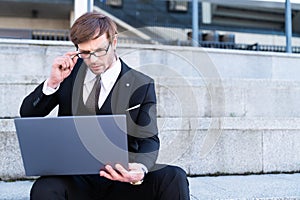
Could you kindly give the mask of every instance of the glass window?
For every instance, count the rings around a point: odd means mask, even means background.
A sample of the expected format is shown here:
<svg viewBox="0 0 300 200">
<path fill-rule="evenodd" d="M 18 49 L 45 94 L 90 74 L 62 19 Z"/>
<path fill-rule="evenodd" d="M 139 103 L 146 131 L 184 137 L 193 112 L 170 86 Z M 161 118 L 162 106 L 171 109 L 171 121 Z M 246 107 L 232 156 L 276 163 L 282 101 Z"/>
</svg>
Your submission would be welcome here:
<svg viewBox="0 0 300 200">
<path fill-rule="evenodd" d="M 175 12 L 187 12 L 188 10 L 188 2 L 184 0 L 179 1 L 171 0 L 167 2 L 168 10 L 168 11 Z"/>
<path fill-rule="evenodd" d="M 122 2 L 123 4 L 122 0 L 106 0 L 106 4 L 110 6 L 117 7 L 122 7 Z"/>
</svg>

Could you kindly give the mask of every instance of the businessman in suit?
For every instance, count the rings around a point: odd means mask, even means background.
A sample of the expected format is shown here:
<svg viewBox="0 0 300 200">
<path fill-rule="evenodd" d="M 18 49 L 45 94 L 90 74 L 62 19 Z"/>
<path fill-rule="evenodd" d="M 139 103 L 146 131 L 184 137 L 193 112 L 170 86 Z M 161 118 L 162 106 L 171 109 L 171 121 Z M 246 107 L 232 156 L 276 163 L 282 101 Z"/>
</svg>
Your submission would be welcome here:
<svg viewBox="0 0 300 200">
<path fill-rule="evenodd" d="M 184 200 L 189 199 L 188 181 L 185 173 L 180 167 L 156 164 L 159 147 L 159 142 L 156 118 L 156 97 L 153 79 L 127 66 L 116 54 L 117 38 L 117 27 L 111 19 L 101 14 L 93 12 L 84 14 L 76 20 L 71 29 L 70 33 L 71 39 L 77 50 L 56 58 L 53 62 L 49 78 L 39 86 L 24 99 L 20 109 L 20 116 L 25 117 L 46 116 L 58 105 L 58 116 L 87 115 L 126 114 L 128 138 L 129 166 L 122 166 L 118 164 L 114 166 L 106 165 L 104 169 L 99 170 L 99 175 L 42 176 L 35 181 L 31 190 L 31 199 L 84 199 L 130 200 L 137 199 Z"/>
</svg>

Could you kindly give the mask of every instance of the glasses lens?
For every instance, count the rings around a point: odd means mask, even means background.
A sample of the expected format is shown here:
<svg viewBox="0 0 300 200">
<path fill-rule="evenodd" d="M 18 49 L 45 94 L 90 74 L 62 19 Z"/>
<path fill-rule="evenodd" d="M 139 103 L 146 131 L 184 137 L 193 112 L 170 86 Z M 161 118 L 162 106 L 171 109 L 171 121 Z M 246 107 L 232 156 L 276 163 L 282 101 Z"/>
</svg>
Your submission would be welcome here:
<svg viewBox="0 0 300 200">
<path fill-rule="evenodd" d="M 94 52 L 90 53 L 79 53 L 78 56 L 79 57 L 83 59 L 87 59 L 91 57 L 89 56 L 93 56 L 92 55 L 96 57 L 101 57 L 106 55 L 108 51 L 110 44 L 109 45 L 104 51 L 104 49 L 100 49 Z"/>
<path fill-rule="evenodd" d="M 103 50 L 98 51 L 94 52 L 94 54 L 96 57 L 100 57 L 106 55 L 107 51 Z"/>
</svg>

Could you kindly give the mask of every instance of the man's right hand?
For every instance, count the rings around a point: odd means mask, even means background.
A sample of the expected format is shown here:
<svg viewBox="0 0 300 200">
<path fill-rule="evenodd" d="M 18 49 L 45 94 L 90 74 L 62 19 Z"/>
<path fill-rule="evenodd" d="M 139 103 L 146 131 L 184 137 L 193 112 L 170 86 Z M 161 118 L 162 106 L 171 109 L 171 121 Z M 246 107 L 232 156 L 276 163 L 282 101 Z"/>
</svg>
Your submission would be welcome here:
<svg viewBox="0 0 300 200">
<path fill-rule="evenodd" d="M 74 67 L 76 63 L 78 58 L 77 56 L 78 52 L 76 51 L 72 52 L 67 52 L 65 55 L 55 58 L 54 62 L 53 62 L 51 71 L 50 76 L 48 80 L 48 84 L 47 86 L 52 88 L 54 89 L 58 87 L 63 80 L 69 76 Z"/>
</svg>

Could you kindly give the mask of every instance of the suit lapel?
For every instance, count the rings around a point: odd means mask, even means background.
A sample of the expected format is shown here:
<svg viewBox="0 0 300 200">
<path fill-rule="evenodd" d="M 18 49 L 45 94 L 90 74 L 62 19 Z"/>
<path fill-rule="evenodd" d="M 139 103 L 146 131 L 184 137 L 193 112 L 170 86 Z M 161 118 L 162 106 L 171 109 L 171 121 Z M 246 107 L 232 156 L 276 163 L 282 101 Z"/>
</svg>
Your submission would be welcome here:
<svg viewBox="0 0 300 200">
<path fill-rule="evenodd" d="M 125 112 L 129 105 L 129 101 L 132 93 L 135 79 L 132 75 L 132 71 L 121 59 L 121 71 L 116 83 L 112 91 L 111 102 L 112 110 L 113 114 L 120 114 L 125 113 Z"/>
<path fill-rule="evenodd" d="M 87 68 L 86 64 L 81 60 L 81 62 L 78 62 L 78 65 L 77 74 L 75 70 L 72 80 L 73 84 L 72 93 L 72 113 L 73 115 L 77 115 L 79 111 L 80 110 L 78 110 L 80 106 L 79 105 L 82 100 L 82 98 L 83 86 Z M 75 69 L 75 67 L 73 68 Z"/>
</svg>

